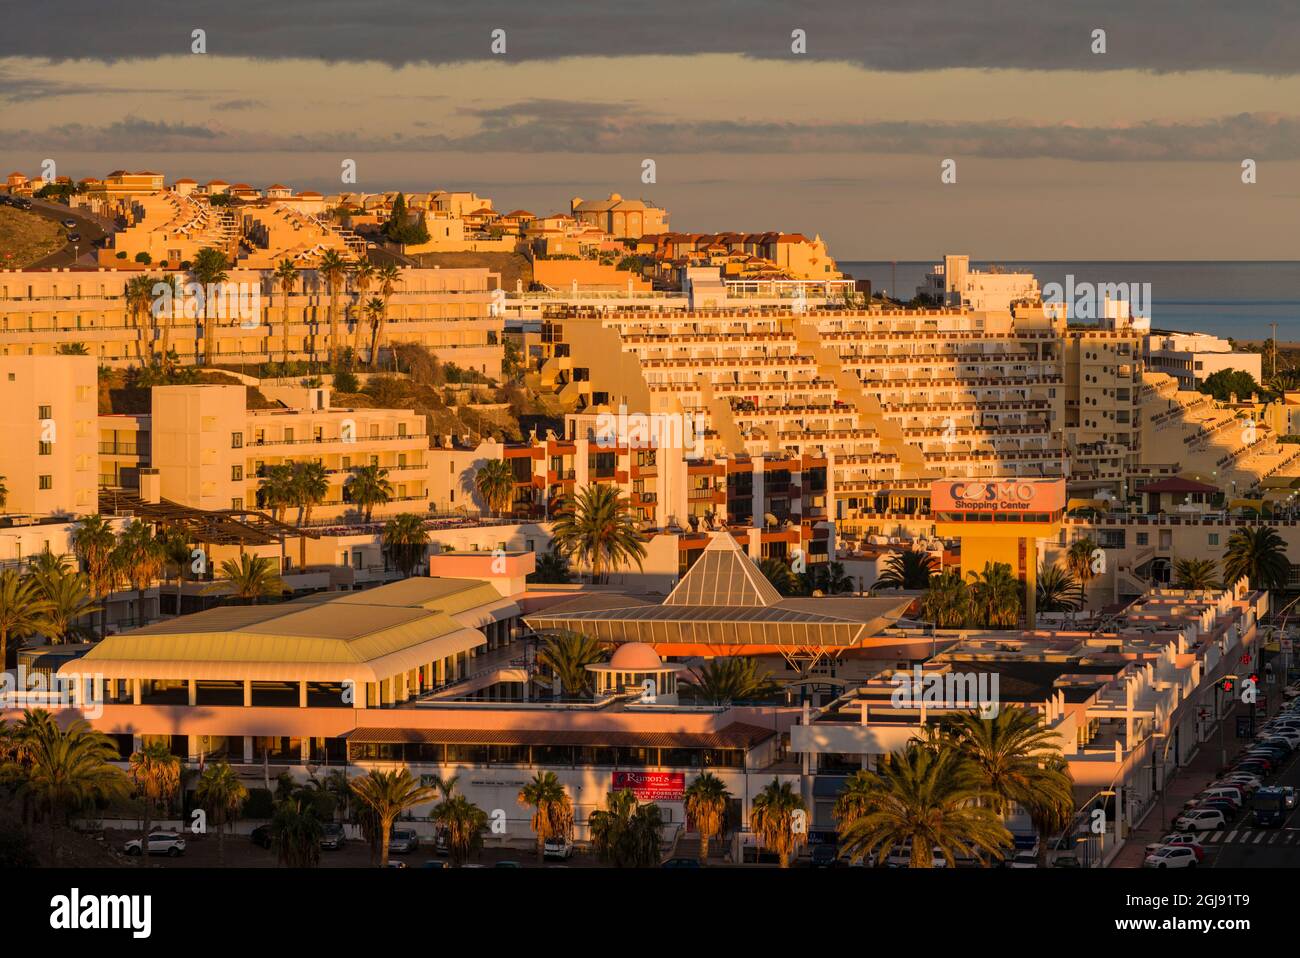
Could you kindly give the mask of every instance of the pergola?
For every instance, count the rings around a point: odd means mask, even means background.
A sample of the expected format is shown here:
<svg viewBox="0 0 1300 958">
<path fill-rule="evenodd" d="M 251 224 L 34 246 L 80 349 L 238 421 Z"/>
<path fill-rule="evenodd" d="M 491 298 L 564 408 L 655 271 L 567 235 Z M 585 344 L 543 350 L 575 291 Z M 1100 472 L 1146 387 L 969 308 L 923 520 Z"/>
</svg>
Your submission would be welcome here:
<svg viewBox="0 0 1300 958">
<path fill-rule="evenodd" d="M 181 531 L 188 541 L 216 545 L 236 545 L 241 548 L 282 543 L 285 538 L 319 538 L 319 532 L 282 522 L 263 512 L 255 510 L 204 510 L 190 507 L 165 499 L 155 503 L 119 490 L 101 489 L 99 499 L 100 514 L 107 516 L 131 516 Z"/>
</svg>

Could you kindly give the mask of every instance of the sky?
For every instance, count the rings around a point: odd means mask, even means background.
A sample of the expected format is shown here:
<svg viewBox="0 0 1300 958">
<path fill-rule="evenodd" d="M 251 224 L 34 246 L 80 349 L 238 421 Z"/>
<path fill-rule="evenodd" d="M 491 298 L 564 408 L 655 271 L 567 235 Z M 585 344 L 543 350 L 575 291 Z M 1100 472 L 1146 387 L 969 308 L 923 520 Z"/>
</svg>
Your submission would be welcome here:
<svg viewBox="0 0 1300 958">
<path fill-rule="evenodd" d="M 820 234 L 839 260 L 926 260 L 961 251 L 980 259 L 1296 259 L 1300 200 L 1300 4 L 1255 0 L 1245 9 L 1218 0 L 1043 2 L 777 3 L 766 0 L 474 2 L 231 0 L 224 2 L 62 0 L 7 8 L 0 33 L 0 167 L 36 174 L 46 158 L 73 178 L 124 168 L 316 190 L 469 189 L 491 197 L 499 210 L 566 211 L 571 198 L 620 193 L 666 206 L 675 230 L 781 230 Z M 344 160 L 356 161 L 357 184 L 341 183 Z M 1254 160 L 1255 183 L 1242 182 L 1245 160 Z M 194 53 L 194 30 L 203 30 L 204 52 Z M 642 181 L 647 159 L 654 161 L 654 183 Z M 956 182 L 940 177 L 950 159 Z"/>
</svg>

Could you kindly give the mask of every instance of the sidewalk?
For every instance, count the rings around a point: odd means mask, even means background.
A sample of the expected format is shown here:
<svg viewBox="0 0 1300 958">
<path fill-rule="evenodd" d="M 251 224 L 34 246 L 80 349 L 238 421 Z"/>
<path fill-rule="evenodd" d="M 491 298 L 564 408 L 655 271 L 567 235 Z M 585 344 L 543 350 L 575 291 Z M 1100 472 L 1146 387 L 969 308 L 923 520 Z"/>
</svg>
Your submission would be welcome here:
<svg viewBox="0 0 1300 958">
<path fill-rule="evenodd" d="M 1171 823 L 1181 812 L 1185 804 L 1216 778 L 1221 766 L 1221 754 L 1218 728 L 1203 742 L 1192 760 L 1177 770 L 1167 782 L 1163 810 L 1158 796 L 1140 825 L 1132 829 L 1126 837 L 1124 845 L 1108 866 L 1114 868 L 1141 868 L 1146 855 L 1146 845 L 1172 832 Z M 1238 702 L 1223 720 L 1224 742 L 1229 762 L 1240 751 L 1252 743 L 1236 738 L 1236 715 L 1249 713 L 1250 706 Z"/>
</svg>

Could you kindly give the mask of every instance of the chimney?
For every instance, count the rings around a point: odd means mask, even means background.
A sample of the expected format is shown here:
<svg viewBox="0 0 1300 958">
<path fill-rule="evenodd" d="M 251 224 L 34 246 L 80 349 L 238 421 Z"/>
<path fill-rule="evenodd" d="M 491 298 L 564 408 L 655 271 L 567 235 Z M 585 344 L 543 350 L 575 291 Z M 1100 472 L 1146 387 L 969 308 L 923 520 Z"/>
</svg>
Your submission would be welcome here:
<svg viewBox="0 0 1300 958">
<path fill-rule="evenodd" d="M 161 478 L 159 470 L 155 468 L 140 468 L 138 472 L 139 480 L 139 491 L 140 497 L 145 503 L 158 504 L 161 499 Z"/>
</svg>

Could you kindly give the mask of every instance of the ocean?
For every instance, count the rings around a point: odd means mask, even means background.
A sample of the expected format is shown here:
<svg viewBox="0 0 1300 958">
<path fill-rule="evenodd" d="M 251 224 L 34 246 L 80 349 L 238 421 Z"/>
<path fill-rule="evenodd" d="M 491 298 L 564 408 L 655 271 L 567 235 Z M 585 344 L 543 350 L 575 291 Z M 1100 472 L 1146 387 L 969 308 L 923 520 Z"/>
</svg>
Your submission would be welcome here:
<svg viewBox="0 0 1300 958">
<path fill-rule="evenodd" d="M 1151 319 L 1153 329 L 1206 332 L 1239 340 L 1262 339 L 1272 336 L 1271 323 L 1277 323 L 1278 342 L 1300 342 L 1300 261 L 1116 261 L 1054 262 L 1017 260 L 972 261 L 972 268 L 985 270 L 994 265 L 1012 272 L 1033 272 L 1041 288 L 1052 281 L 1065 287 L 1067 275 L 1073 275 L 1076 287 L 1079 283 L 1150 283 Z M 842 261 L 838 268 L 857 279 L 870 279 L 874 290 L 882 289 L 908 300 L 935 262 L 878 262 Z"/>
</svg>

